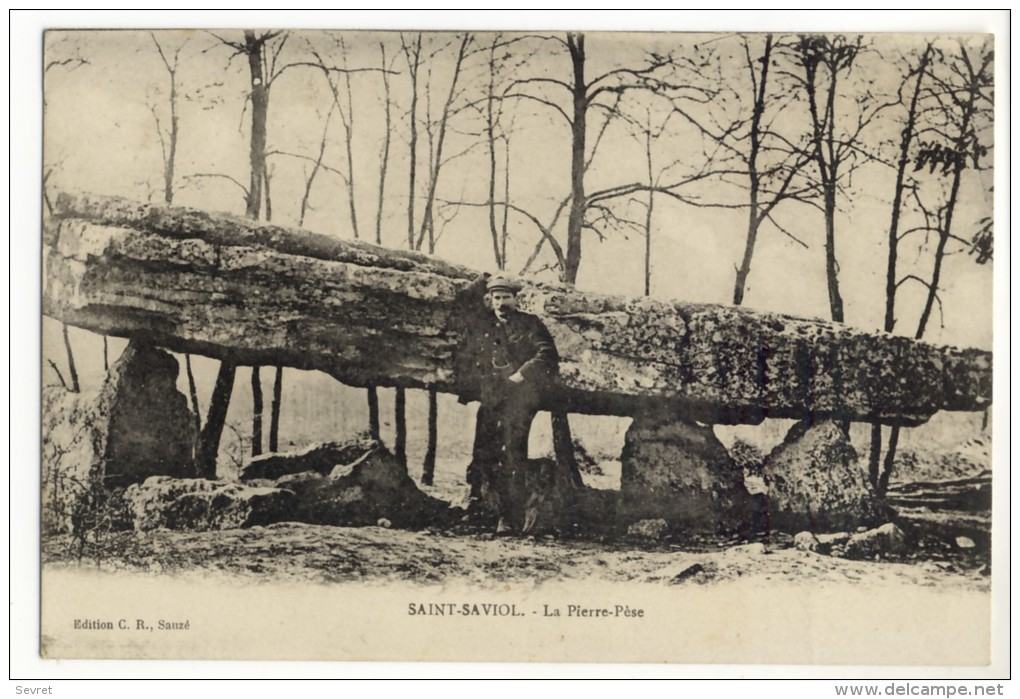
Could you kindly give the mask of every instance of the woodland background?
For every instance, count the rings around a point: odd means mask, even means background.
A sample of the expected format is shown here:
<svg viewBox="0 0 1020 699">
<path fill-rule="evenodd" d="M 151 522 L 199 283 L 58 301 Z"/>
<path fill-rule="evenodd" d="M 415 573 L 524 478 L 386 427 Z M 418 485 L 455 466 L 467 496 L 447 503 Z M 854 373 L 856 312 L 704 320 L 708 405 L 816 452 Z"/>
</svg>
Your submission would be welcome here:
<svg viewBox="0 0 1020 699">
<path fill-rule="evenodd" d="M 417 249 L 478 268 L 566 281 L 597 292 L 723 303 L 833 320 L 954 345 L 992 347 L 993 49 L 990 36 L 731 34 L 309 32 L 224 30 L 51 32 L 46 35 L 44 185 L 47 196 L 67 188 L 229 212 L 388 246 Z M 237 371 L 220 463 L 226 469 L 253 449 L 304 445 L 368 427 L 365 394 L 320 375 L 266 368 Z M 94 388 L 124 344 L 43 320 L 44 382 Z M 440 458 L 462 460 L 471 438 L 471 411 L 440 395 Z M 627 420 L 575 417 L 575 433 L 594 454 L 618 454 Z M 182 370 L 181 388 L 206 416 L 219 363 L 192 356 L 192 382 Z M 426 393 L 408 392 L 409 461 L 417 463 L 426 447 Z M 395 439 L 394 392 L 379 390 L 383 439 Z M 783 425 L 743 429 L 778 442 Z M 548 433 L 538 429 L 534 449 L 548 451 Z M 253 442 L 253 416 L 264 414 L 262 435 Z M 978 429 L 983 416 L 965 416 L 963 431 Z M 946 432 L 947 421 L 935 418 L 928 435 Z"/>
</svg>

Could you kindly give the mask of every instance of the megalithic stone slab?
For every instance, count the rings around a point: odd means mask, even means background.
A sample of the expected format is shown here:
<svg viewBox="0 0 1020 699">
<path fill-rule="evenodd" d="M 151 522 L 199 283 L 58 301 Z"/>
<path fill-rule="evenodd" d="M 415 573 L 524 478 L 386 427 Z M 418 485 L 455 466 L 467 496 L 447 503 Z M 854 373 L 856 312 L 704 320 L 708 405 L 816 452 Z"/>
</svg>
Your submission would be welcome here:
<svg viewBox="0 0 1020 699">
<path fill-rule="evenodd" d="M 192 209 L 160 207 L 116 198 L 62 194 L 45 226 L 43 312 L 64 322 L 109 335 L 147 338 L 160 347 L 253 364 L 319 369 L 351 385 L 425 387 L 457 393 L 451 357 L 460 339 L 459 327 L 483 310 L 478 272 L 428 256 Z M 866 420 L 892 424 L 920 424 L 938 410 L 982 410 L 991 403 L 991 352 L 942 346 L 827 322 L 731 307 L 597 294 L 561 284 L 523 284 L 521 307 L 540 316 L 554 337 L 561 355 L 562 392 L 556 402 L 575 412 L 626 415 L 663 408 L 685 418 L 715 423 L 757 423 L 765 417 Z"/>
<path fill-rule="evenodd" d="M 101 388 L 95 391 L 72 393 L 57 385 L 43 388 L 42 461 L 43 525 L 45 530 L 70 531 L 76 519 L 92 515 L 88 510 L 99 505 L 89 500 L 100 486 L 122 486 L 143 481 L 151 476 L 187 477 L 195 475 L 192 458 L 196 435 L 194 417 L 184 396 L 176 388 L 178 365 L 174 356 L 144 343 L 132 342 L 110 369 Z"/>
</svg>

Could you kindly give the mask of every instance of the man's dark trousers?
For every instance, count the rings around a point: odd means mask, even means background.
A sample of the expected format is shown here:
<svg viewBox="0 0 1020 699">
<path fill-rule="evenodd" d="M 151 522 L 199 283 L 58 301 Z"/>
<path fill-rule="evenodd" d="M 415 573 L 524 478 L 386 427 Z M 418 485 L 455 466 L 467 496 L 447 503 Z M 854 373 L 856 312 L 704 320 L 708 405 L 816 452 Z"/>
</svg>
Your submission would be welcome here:
<svg viewBox="0 0 1020 699">
<path fill-rule="evenodd" d="M 524 507 L 524 483 L 531 423 L 539 409 L 540 394 L 531 382 L 513 383 L 505 379 L 499 379 L 484 387 L 476 419 L 476 429 L 471 467 L 468 474 L 468 480 L 472 487 L 472 497 L 480 497 L 482 482 L 494 483 L 499 501 L 499 515 L 512 526 L 519 527 L 522 523 L 517 520 Z"/>
</svg>

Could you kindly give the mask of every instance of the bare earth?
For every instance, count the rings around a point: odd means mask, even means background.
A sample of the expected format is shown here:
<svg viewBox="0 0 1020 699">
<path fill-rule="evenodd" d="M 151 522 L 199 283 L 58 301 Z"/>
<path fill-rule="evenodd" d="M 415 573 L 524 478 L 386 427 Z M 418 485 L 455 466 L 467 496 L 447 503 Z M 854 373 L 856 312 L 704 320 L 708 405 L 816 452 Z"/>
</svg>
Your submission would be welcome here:
<svg viewBox="0 0 1020 699">
<path fill-rule="evenodd" d="M 859 583 L 978 592 L 990 591 L 989 565 L 978 557 L 959 554 L 920 555 L 900 561 L 854 561 L 797 550 L 782 536 L 766 554 L 762 544 L 728 545 L 707 541 L 681 547 L 551 539 L 495 539 L 485 531 L 407 531 L 378 527 L 355 528 L 284 523 L 264 527 L 210 532 L 153 531 L 112 534 L 104 548 L 109 552 L 98 562 L 101 569 L 156 574 L 225 574 L 255 581 L 330 583 L 353 581 L 439 583 L 463 583 L 492 587 L 506 582 L 583 580 L 661 584 L 705 585 L 738 579 L 778 585 L 794 584 Z M 96 568 L 96 560 L 75 561 L 67 538 L 52 538 L 43 543 L 43 562 L 56 567 Z"/>
</svg>

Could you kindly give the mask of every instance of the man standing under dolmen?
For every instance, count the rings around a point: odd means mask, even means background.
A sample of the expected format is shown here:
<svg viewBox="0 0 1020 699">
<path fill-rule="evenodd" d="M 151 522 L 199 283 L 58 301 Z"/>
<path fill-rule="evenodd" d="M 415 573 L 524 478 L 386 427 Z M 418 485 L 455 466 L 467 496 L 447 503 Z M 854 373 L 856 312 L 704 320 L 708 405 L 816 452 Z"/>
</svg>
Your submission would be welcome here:
<svg viewBox="0 0 1020 699">
<path fill-rule="evenodd" d="M 455 370 L 461 388 L 460 401 L 479 400 L 472 460 L 467 477 L 471 487 L 472 506 L 481 505 L 483 484 L 494 484 L 498 502 L 499 520 L 495 534 L 526 533 L 534 523 L 524 518 L 525 479 L 531 423 L 556 378 L 559 358 L 551 335 L 540 319 L 517 309 L 518 286 L 506 277 L 496 276 L 487 281 L 485 299 L 489 311 L 464 323 L 462 342 L 455 358 Z"/>
</svg>

